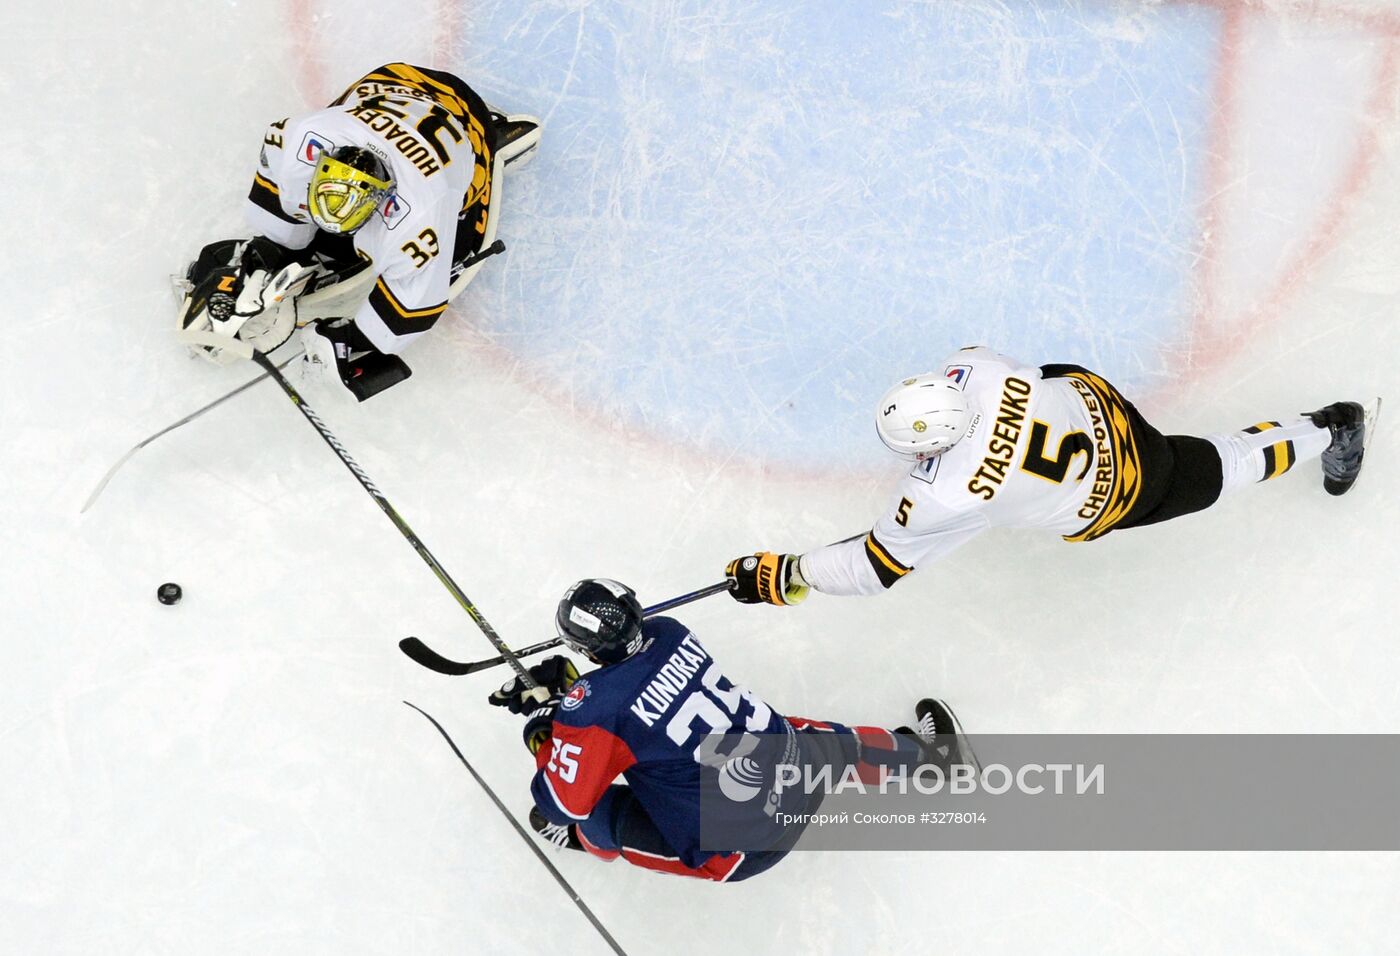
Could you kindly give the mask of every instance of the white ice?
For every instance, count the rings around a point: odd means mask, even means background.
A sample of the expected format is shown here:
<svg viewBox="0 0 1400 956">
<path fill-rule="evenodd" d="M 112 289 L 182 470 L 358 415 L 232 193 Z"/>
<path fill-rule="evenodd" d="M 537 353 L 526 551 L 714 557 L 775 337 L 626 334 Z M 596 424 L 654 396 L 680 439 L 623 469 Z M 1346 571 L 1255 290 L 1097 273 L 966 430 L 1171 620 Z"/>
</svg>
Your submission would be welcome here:
<svg viewBox="0 0 1400 956">
<path fill-rule="evenodd" d="M 443 1 L 53 2 L 7 8 L 0 295 L 4 318 L 0 749 L 0 951 L 8 953 L 603 953 L 607 950 L 407 699 L 435 714 L 521 819 L 531 767 L 514 719 L 485 705 L 491 678 L 444 678 L 416 667 L 394 645 L 410 633 L 459 658 L 490 652 L 480 634 L 281 394 L 263 385 L 138 454 L 80 519 L 90 487 L 129 445 L 250 376 L 188 359 L 173 339 L 169 278 L 203 242 L 235 233 L 263 124 L 326 102 L 366 69 L 397 58 L 459 72 L 493 103 L 546 118 L 540 157 L 506 183 L 501 256 L 409 358 L 413 379 L 367 404 L 309 395 L 328 423 L 508 642 L 548 637 L 554 600 L 577 577 L 602 573 L 634 583 L 650 602 L 712 582 L 730 556 L 758 548 L 801 550 L 869 527 L 899 469 L 875 448 L 868 408 L 891 378 L 979 342 L 1035 361 L 1083 361 L 1129 388 L 1166 431 L 1206 433 L 1374 393 L 1400 403 L 1400 176 L 1396 86 L 1400 17 L 1394 4 L 797 3 Z M 1313 465 L 1183 521 L 1074 546 L 1030 532 L 990 535 L 874 600 L 815 597 L 798 609 L 746 608 L 716 597 L 681 614 L 731 672 L 784 712 L 893 726 L 927 693 L 947 697 L 973 732 L 1399 733 L 1400 509 L 1392 424 L 1385 422 L 1361 483 L 1343 500 L 1323 495 Z M 1400 929 L 1400 864 L 1395 853 L 918 853 L 797 855 L 743 887 L 704 886 L 562 853 L 556 863 L 630 953 L 1389 952 Z M 153 593 L 167 579 L 184 585 L 184 603 L 162 608 Z"/>
</svg>

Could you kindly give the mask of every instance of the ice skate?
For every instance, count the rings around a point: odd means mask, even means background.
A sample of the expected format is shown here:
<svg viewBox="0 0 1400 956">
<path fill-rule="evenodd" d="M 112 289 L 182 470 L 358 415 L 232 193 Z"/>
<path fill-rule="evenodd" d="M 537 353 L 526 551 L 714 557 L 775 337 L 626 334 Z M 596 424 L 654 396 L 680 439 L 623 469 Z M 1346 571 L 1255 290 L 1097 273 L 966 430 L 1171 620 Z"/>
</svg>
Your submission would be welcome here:
<svg viewBox="0 0 1400 956">
<path fill-rule="evenodd" d="M 1338 496 L 1347 493 L 1358 478 L 1363 463 L 1366 440 L 1373 434 L 1381 403 L 1379 397 L 1367 408 L 1356 402 L 1338 402 L 1311 413 L 1305 413 L 1317 426 L 1328 428 L 1332 437 L 1331 442 L 1321 456 L 1325 490 L 1331 495 Z"/>
<path fill-rule="evenodd" d="M 949 706 L 940 699 L 926 698 L 918 702 L 915 709 L 917 721 L 915 733 L 921 743 L 927 759 L 941 766 L 968 765 L 975 771 L 980 771 L 980 764 L 971 748 L 956 716 Z"/>
<path fill-rule="evenodd" d="M 560 849 L 583 850 L 582 845 L 577 836 L 575 826 L 555 824 L 547 820 L 536 807 L 532 806 L 529 812 L 528 820 L 532 829 L 548 842 Z"/>
</svg>

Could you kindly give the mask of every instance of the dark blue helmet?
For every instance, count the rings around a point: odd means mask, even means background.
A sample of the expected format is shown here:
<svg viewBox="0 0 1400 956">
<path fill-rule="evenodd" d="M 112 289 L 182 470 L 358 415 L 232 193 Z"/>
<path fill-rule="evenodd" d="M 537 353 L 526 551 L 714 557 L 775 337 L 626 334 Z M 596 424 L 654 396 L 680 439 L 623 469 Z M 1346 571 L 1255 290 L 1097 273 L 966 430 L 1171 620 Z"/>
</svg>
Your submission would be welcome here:
<svg viewBox="0 0 1400 956">
<path fill-rule="evenodd" d="M 641 647 L 643 610 L 632 588 L 609 579 L 584 579 L 571 586 L 560 601 L 556 614 L 556 627 L 559 635 L 566 645 L 599 663 L 612 664 L 627 659 Z"/>
</svg>

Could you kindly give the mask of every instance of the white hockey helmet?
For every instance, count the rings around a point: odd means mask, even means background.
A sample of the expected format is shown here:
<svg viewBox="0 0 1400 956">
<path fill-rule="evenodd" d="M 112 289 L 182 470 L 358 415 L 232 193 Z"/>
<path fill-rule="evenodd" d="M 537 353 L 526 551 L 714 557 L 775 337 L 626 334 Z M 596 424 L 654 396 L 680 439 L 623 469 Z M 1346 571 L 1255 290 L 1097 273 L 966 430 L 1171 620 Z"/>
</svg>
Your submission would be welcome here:
<svg viewBox="0 0 1400 956">
<path fill-rule="evenodd" d="M 955 445 L 966 431 L 971 414 L 965 395 L 954 381 L 939 373 L 925 373 L 904 380 L 887 391 L 881 399 L 875 415 L 877 432 L 882 442 L 894 453 L 907 460 L 920 461 L 940 454 Z"/>
</svg>

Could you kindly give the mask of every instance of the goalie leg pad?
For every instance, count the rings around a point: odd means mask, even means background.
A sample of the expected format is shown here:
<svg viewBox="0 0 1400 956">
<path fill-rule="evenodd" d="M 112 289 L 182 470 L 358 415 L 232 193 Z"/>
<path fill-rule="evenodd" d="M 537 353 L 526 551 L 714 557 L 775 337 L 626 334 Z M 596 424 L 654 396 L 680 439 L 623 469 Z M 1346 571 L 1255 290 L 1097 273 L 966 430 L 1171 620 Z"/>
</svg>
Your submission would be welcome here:
<svg viewBox="0 0 1400 956">
<path fill-rule="evenodd" d="M 341 379 L 348 390 L 361 402 L 409 378 L 412 372 L 408 365 L 397 355 L 368 352 L 349 362 L 346 376 Z"/>
<path fill-rule="evenodd" d="M 356 327 L 349 323 L 337 327 L 323 323 L 307 326 L 303 331 L 301 339 L 305 352 L 302 367 L 303 381 L 325 381 L 332 378 L 344 386 L 358 401 L 362 402 L 411 376 L 411 370 L 403 360 L 396 355 L 380 353 L 372 349 Z M 369 350 L 358 353 L 362 347 Z"/>
<path fill-rule="evenodd" d="M 496 140 L 495 150 L 503 165 L 510 165 L 519 168 L 524 166 L 531 158 L 540 141 L 542 128 L 540 120 L 534 116 L 526 114 L 505 114 L 493 110 L 490 115 Z"/>
</svg>

